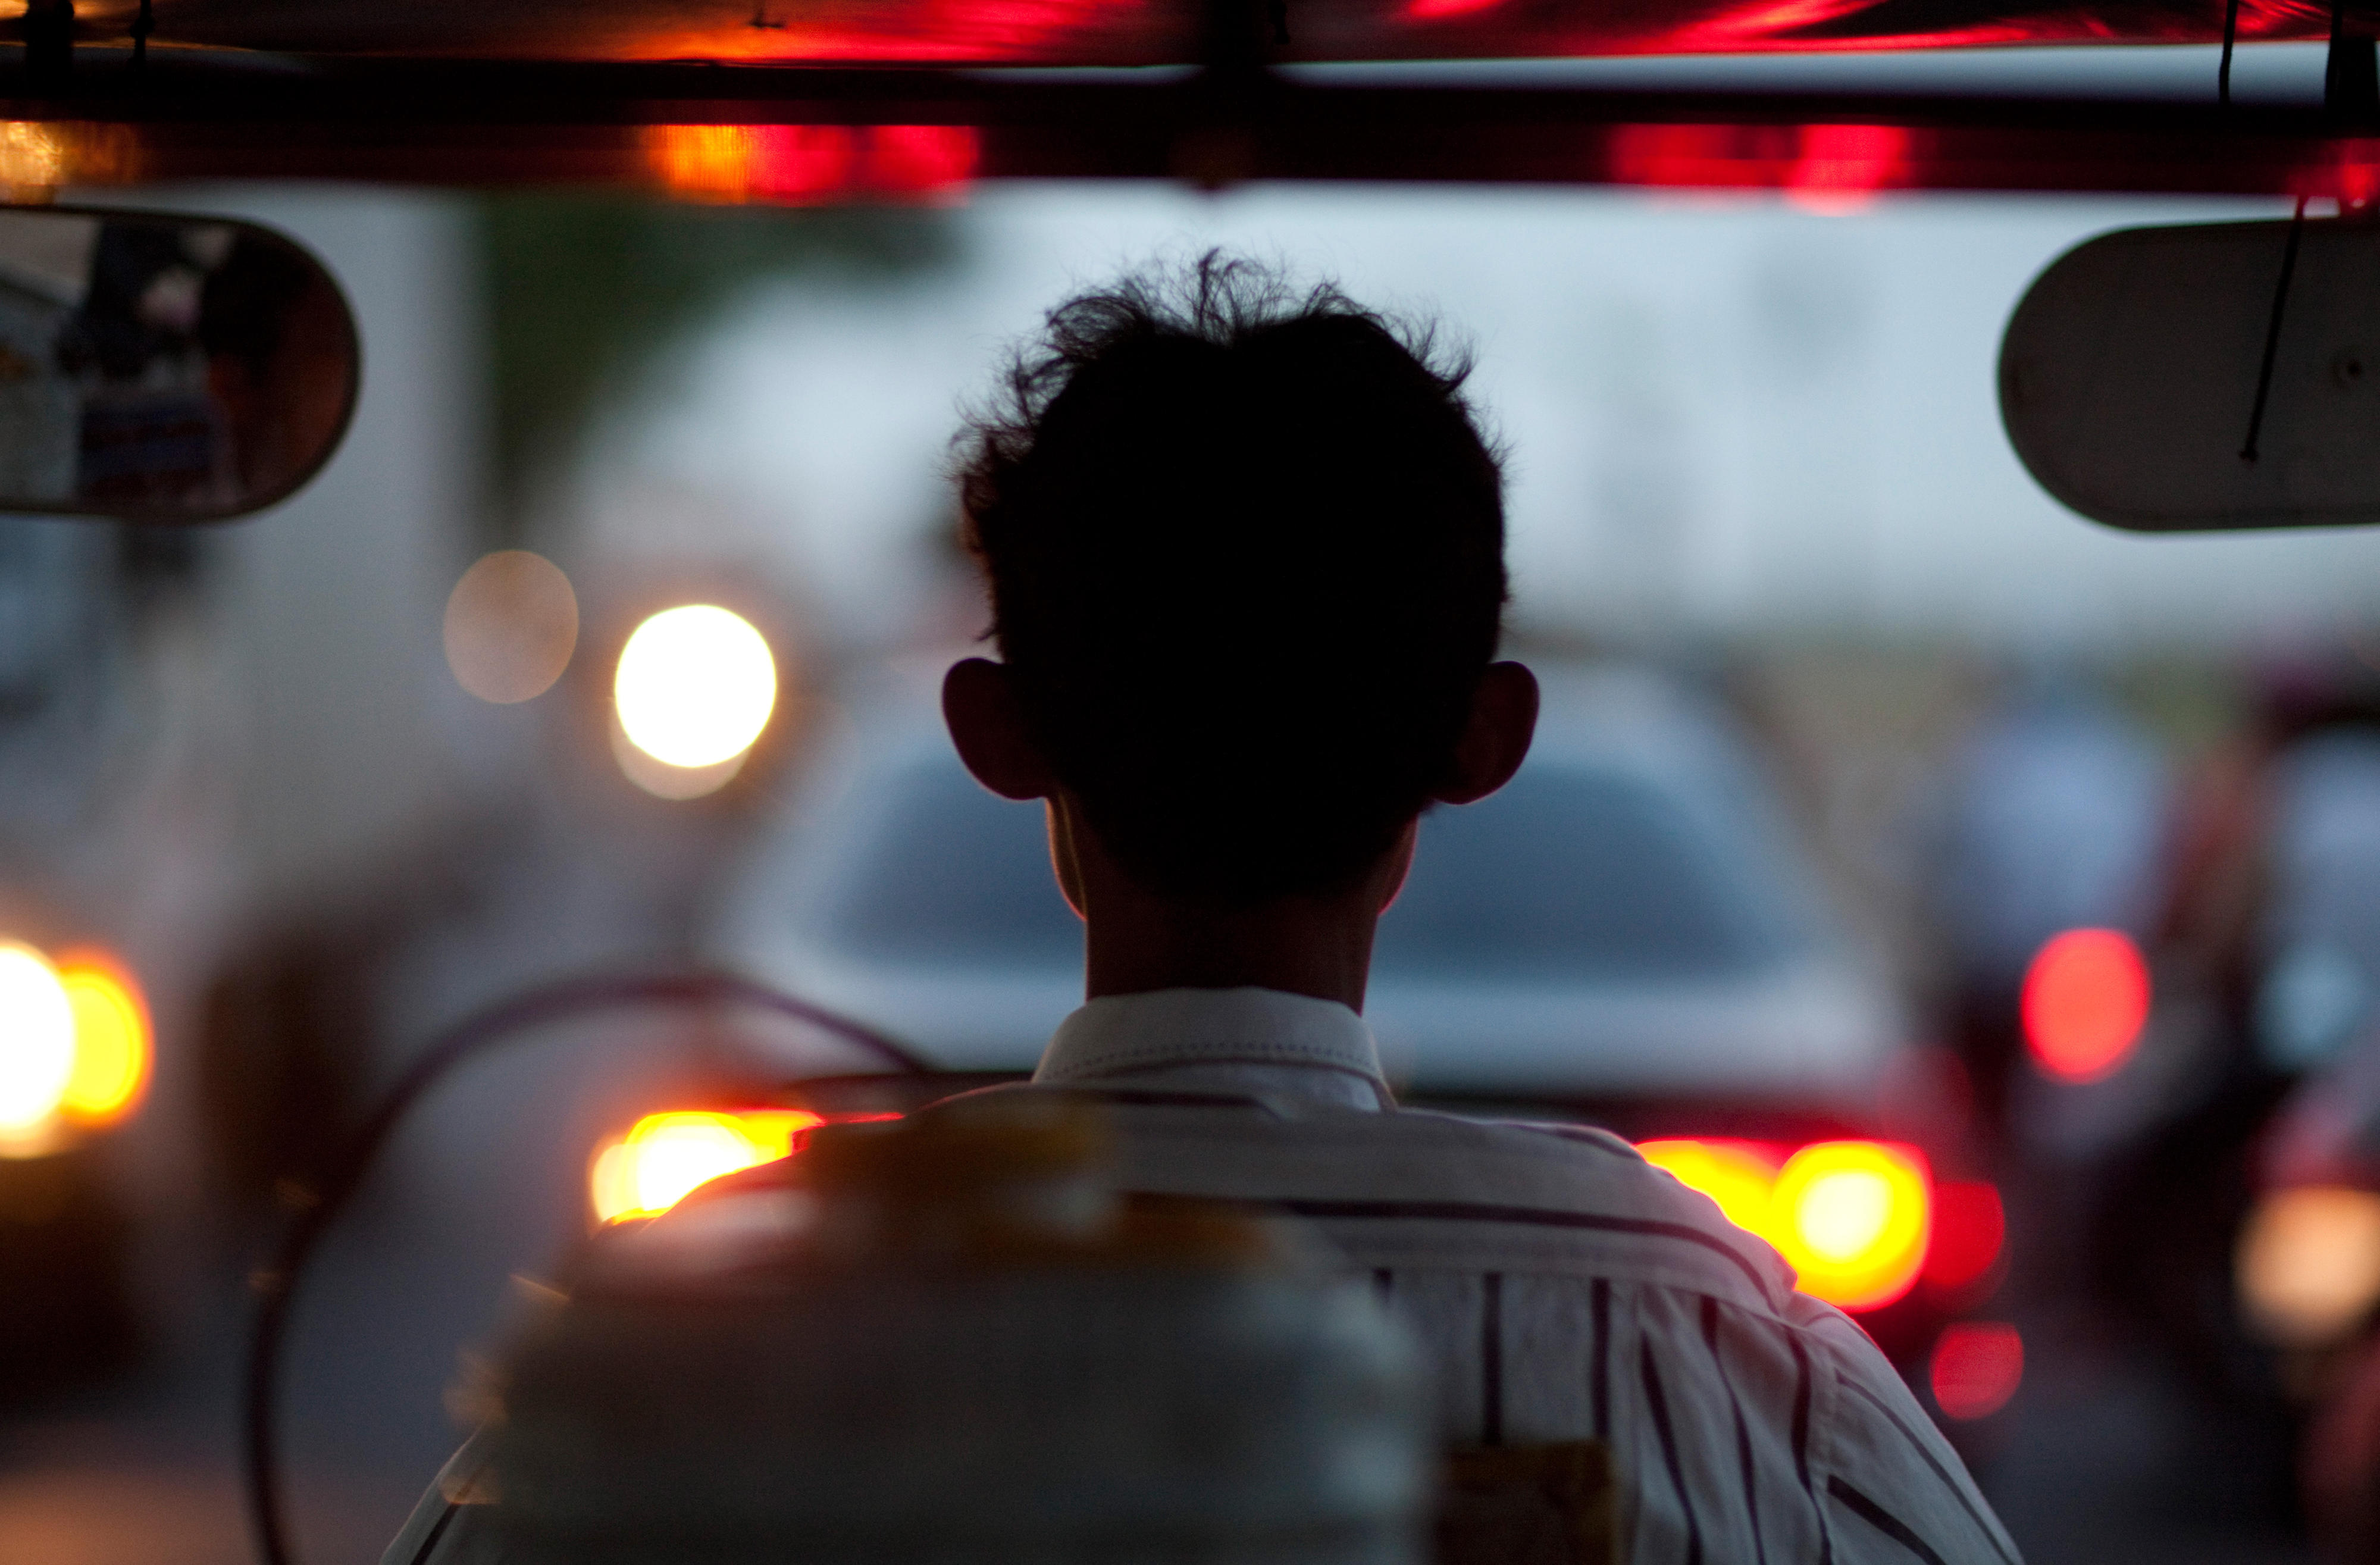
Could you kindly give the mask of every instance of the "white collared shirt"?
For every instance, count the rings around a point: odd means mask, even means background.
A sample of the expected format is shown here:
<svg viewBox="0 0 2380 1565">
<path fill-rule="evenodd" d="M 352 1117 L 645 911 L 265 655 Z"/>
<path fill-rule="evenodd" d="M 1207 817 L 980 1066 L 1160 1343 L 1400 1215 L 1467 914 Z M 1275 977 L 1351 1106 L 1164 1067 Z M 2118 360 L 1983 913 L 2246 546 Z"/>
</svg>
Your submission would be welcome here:
<svg viewBox="0 0 2380 1565">
<path fill-rule="evenodd" d="M 1181 989 L 1092 1000 L 1068 1016 L 1054 1034 L 1033 1077 L 1036 1083 L 1077 1086 L 1127 1080 L 1142 1087 L 1218 1091 L 1371 1110 L 1395 1107 L 1381 1070 L 1376 1042 L 1365 1022 L 1343 1004 L 1275 990 L 1244 988 L 1228 989 Z"/>
<path fill-rule="evenodd" d="M 1835 1308 L 1796 1292 L 1788 1265 L 1616 1136 L 1585 1127 L 1502 1124 L 1395 1108 L 1369 1028 L 1344 1005 L 1271 990 L 1169 990 L 1091 1001 L 1060 1025 L 1032 1083 L 996 1091 L 1089 1093 L 1109 1104 L 1127 1189 L 1245 1203 L 1303 1219 L 1407 1322 L 1435 1366 L 1443 1438 L 1452 1445 L 1521 1444 L 1597 1438 L 1610 1442 L 1622 1485 L 1626 1559 L 1637 1564 L 2021 1565 L 2018 1553 L 1950 1448 L 1865 1333 Z M 383 1565 L 478 1565 L 493 1558 L 466 1497 L 478 1458 L 465 1447 L 383 1556 Z"/>
<path fill-rule="evenodd" d="M 1065 1019 L 1028 1088 L 1090 1092 L 1110 1100 L 1128 1189 L 1251 1202 L 1305 1219 L 1412 1327 L 1436 1366 L 1444 1438 L 1451 1444 L 1533 1443 L 1597 1437 L 1611 1442 L 1623 1484 L 1629 1560 L 1640 1562 L 2018 1562 L 2018 1552 L 1948 1444 L 1866 1333 L 1833 1307 L 1794 1292 L 1791 1269 L 1769 1248 L 1609 1133 L 1578 1127 L 1485 1122 L 1395 1108 L 1368 1027 L 1344 1005 L 1272 990 L 1171 990 L 1095 1000 Z"/>
</svg>

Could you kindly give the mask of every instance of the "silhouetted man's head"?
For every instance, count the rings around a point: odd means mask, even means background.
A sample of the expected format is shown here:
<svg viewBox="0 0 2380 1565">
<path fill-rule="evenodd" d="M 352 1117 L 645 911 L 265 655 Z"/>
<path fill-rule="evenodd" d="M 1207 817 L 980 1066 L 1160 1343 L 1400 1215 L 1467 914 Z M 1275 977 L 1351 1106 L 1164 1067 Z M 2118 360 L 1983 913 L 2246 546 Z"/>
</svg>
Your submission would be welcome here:
<svg viewBox="0 0 2380 1565">
<path fill-rule="evenodd" d="M 1506 590 L 1500 467 L 1461 393 L 1470 365 L 1326 286 L 1298 293 L 1259 267 L 1210 255 L 1178 278 L 1139 277 L 1062 305 L 965 439 L 962 496 L 970 542 L 990 576 L 996 635 L 1025 729 L 1119 866 L 1152 892 L 1229 904 L 1341 890 L 1367 872 L 1451 777 L 1474 692 L 1495 652 Z"/>
</svg>

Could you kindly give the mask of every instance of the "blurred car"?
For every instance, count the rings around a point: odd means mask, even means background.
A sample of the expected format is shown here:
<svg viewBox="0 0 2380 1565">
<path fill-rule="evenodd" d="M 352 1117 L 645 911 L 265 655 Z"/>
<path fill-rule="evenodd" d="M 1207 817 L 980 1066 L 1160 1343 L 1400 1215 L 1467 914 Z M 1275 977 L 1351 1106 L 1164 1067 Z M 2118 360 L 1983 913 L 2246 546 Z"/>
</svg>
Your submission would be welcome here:
<svg viewBox="0 0 2380 1565">
<path fill-rule="evenodd" d="M 1886 975 L 1847 938 L 1746 749 L 1719 712 L 1653 675 L 1617 668 L 1552 672 L 1536 747 L 1515 781 L 1486 802 L 1427 815 L 1408 883 L 1380 923 L 1366 1013 L 1403 1102 L 1470 1112 L 1596 1122 L 1617 1131 L 1788 1255 L 1811 1292 L 1853 1310 L 1906 1362 L 1931 1347 L 1949 1316 L 1988 1296 L 1999 1248 L 1998 1195 L 1973 1173 L 1959 1114 L 1926 1093 L 1928 1058 L 1911 1048 L 1908 1016 Z M 965 774 L 920 690 L 865 702 L 841 746 L 750 863 L 715 929 L 713 955 L 727 964 L 884 1029 L 941 1068 L 987 1079 L 1028 1074 L 1055 1025 L 1082 1000 L 1083 928 L 1055 887 L 1040 808 L 1000 800 Z M 784 1122 L 754 1118 L 754 1157 Z M 688 1121 L 679 1134 L 725 1134 Z"/>
<path fill-rule="evenodd" d="M 188 726 L 154 722 L 168 700 L 202 701 L 203 684 L 164 675 L 165 654 L 179 645 L 160 623 L 192 605 L 201 590 L 199 552 L 41 522 L 0 524 L 0 1399 L 47 1390 L 124 1365 L 160 1321 L 156 1301 L 141 1296 L 139 1213 L 152 1218 L 148 1233 L 187 1214 L 176 1172 L 187 1141 L 174 1104 L 155 1102 L 152 1005 L 173 1018 L 187 991 L 175 956 L 204 947 L 214 891 L 216 752 Z"/>
</svg>

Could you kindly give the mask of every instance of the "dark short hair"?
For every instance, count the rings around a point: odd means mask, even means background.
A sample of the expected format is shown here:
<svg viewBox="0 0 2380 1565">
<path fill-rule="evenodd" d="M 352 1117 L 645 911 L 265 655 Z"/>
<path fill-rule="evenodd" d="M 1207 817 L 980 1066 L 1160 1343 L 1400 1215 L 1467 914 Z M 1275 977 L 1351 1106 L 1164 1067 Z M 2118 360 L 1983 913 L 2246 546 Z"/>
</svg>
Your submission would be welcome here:
<svg viewBox="0 0 2380 1565">
<path fill-rule="evenodd" d="M 1431 332 L 1360 307 L 1330 284 L 1300 289 L 1257 263 L 1210 253 L 1187 267 L 1141 273 L 1057 307 L 961 437 L 960 491 L 969 546 L 989 576 L 995 637 L 1034 738 L 1127 875 L 1156 892 L 1237 903 L 1342 888 L 1362 876 L 1448 780 L 1471 698 L 1496 649 L 1506 591 L 1500 463 L 1463 394 L 1469 358 L 1441 351 Z"/>
</svg>

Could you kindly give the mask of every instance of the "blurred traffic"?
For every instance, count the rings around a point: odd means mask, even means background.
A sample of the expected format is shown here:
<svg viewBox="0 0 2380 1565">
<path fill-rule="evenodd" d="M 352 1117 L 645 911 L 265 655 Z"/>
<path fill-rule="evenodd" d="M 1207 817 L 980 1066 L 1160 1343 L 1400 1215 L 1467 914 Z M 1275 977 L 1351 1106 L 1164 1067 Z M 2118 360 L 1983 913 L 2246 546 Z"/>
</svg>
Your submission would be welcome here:
<svg viewBox="0 0 2380 1565">
<path fill-rule="evenodd" d="M 787 215 L 229 190 L 214 204 L 277 221 L 326 256 L 376 353 L 347 446 L 316 486 L 242 531 L 183 541 L 28 520 L 0 527 L 0 1330 L 37 1348 L 10 1371 L 0 1534 L 118 1469 L 229 1478 L 190 1430 L 224 1420 L 246 1275 L 424 1042 L 477 1008 L 556 976 L 727 967 L 885 1032 L 944 1074 L 905 1086 L 782 1016 L 638 1008 L 555 1026 L 455 1075 L 423 1105 L 298 1298 L 290 1389 L 302 1532 L 325 1551 L 376 1552 L 455 1438 L 443 1396 L 575 1237 L 665 1210 L 710 1179 L 805 1151 L 820 1126 L 907 1117 L 932 1096 L 1025 1074 L 1081 990 L 1082 932 L 1052 880 L 1043 818 L 968 781 L 938 728 L 930 682 L 985 626 L 935 476 L 952 412 L 1065 273 L 1185 239 L 1273 243 L 1477 334 L 1481 394 L 1520 452 L 1512 641 L 1550 693 L 1538 748 L 1504 794 L 1426 819 L 1412 878 L 1382 926 L 1368 1013 L 1401 1098 L 1425 1108 L 1608 1125 L 1791 1260 L 1809 1292 L 1854 1312 L 1966 1453 L 2031 1559 L 2286 1558 L 2380 1534 L 2380 697 L 2370 540 L 2273 536 L 2143 548 L 2091 535 L 2022 482 L 1980 393 L 1998 324 L 2034 268 L 2131 208 L 1912 201 L 1848 214 L 1613 197 L 991 192 L 965 210 Z M 522 301 L 587 264 L 599 229 L 625 248 L 710 245 L 704 276 L 613 332 Z M 1493 265 L 1439 242 L 1448 202 L 1505 241 Z M 205 1503 L 188 1558 L 241 1559 L 236 1518 Z"/>
</svg>

